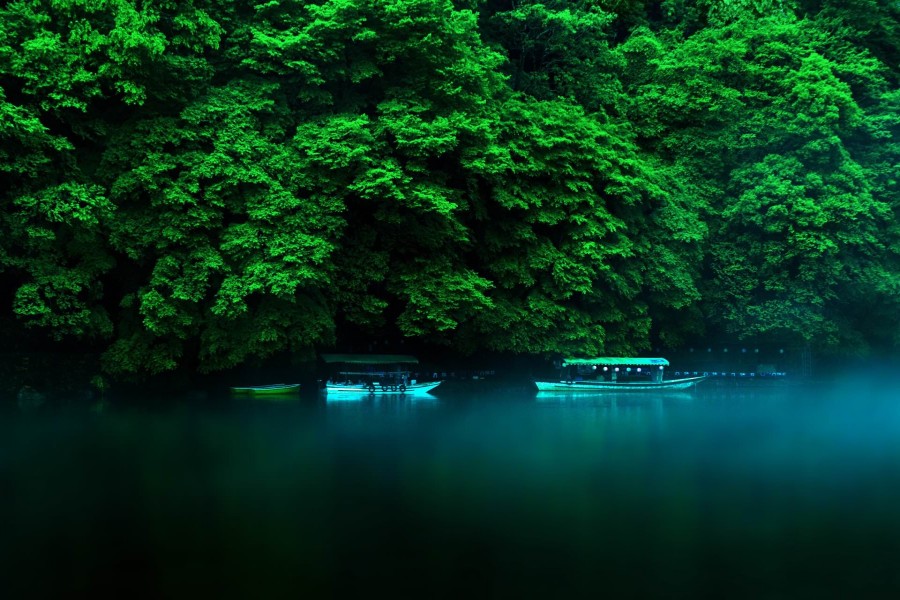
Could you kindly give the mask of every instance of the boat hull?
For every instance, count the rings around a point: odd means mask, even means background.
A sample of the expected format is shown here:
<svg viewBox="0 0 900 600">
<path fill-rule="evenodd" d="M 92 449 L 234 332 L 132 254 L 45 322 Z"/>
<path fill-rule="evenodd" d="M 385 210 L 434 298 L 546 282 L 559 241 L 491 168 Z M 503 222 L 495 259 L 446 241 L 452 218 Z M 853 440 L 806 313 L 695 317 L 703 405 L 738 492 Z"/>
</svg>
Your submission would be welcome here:
<svg viewBox="0 0 900 600">
<path fill-rule="evenodd" d="M 399 386 L 382 386 L 378 384 L 374 384 L 374 389 L 370 386 L 362 384 L 326 384 L 325 391 L 327 395 L 353 396 L 357 396 L 361 397 L 375 395 L 400 395 L 417 396 L 427 394 L 442 383 L 441 381 L 433 382 L 409 384 L 404 391 L 400 391 Z"/>
<path fill-rule="evenodd" d="M 272 384 L 274 385 L 238 387 L 230 387 L 232 394 L 255 396 L 282 396 L 296 394 L 299 390 L 301 384 Z"/>
<path fill-rule="evenodd" d="M 613 393 L 634 392 L 651 392 L 675 390 L 685 390 L 693 388 L 696 384 L 704 380 L 705 376 L 668 380 L 660 382 L 620 382 L 598 381 L 535 381 L 538 391 L 545 392 Z"/>
</svg>

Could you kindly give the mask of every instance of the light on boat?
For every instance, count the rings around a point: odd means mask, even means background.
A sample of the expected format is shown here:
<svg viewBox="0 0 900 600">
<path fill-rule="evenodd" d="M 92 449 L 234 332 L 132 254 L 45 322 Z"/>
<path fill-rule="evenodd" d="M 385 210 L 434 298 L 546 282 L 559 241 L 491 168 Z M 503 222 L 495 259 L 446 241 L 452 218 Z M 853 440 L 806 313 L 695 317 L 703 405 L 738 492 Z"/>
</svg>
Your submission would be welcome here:
<svg viewBox="0 0 900 600">
<path fill-rule="evenodd" d="M 659 367 L 659 370 L 663 370 L 664 368 L 661 364 Z"/>
<path fill-rule="evenodd" d="M 608 369 L 608 367 L 604 366 L 603 369 L 603 371 L 607 371 Z"/>
<path fill-rule="evenodd" d="M 615 372 L 618 372 L 619 371 L 619 367 L 615 367 Z"/>
<path fill-rule="evenodd" d="M 629 368 L 628 366 L 626 369 L 627 372 L 630 372 L 631 370 L 630 366 Z"/>
<path fill-rule="evenodd" d="M 637 372 L 641 372 L 641 368 L 639 367 L 637 367 L 636 370 Z"/>
<path fill-rule="evenodd" d="M 592 368 L 592 370 L 596 370 L 597 366 L 595 365 L 593 365 Z"/>
</svg>

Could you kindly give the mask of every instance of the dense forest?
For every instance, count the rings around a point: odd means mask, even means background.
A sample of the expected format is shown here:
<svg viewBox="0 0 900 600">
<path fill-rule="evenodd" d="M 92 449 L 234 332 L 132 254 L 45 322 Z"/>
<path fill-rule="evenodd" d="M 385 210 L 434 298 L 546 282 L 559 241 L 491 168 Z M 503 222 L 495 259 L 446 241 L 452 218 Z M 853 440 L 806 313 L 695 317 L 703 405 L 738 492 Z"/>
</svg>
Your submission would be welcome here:
<svg viewBox="0 0 900 600">
<path fill-rule="evenodd" d="M 447 346 L 456 352 L 623 354 L 708 338 L 803 344 L 827 351 L 857 354 L 900 347 L 900 3 L 894 0 L 263 0 L 19 0 L 3 3 L 0 12 L 0 331 L 7 342 L 83 347 L 102 354 L 104 369 L 113 374 L 219 370 L 284 351 L 306 353 L 368 336 Z"/>
</svg>

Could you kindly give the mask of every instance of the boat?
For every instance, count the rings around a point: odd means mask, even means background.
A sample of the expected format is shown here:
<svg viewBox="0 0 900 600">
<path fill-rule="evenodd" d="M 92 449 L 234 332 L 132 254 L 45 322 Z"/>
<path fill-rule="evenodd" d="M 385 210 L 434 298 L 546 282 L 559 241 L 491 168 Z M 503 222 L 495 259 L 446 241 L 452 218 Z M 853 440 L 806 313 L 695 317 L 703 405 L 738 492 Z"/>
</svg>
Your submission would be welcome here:
<svg viewBox="0 0 900 600">
<path fill-rule="evenodd" d="M 534 382 L 539 392 L 581 392 L 598 393 L 651 392 L 677 390 L 682 391 L 691 389 L 707 377 L 700 376 L 664 380 L 664 370 L 670 363 L 663 358 L 611 357 L 598 357 L 596 358 L 567 358 L 562 361 L 562 377 L 558 380 Z"/>
<path fill-rule="evenodd" d="M 232 393 L 237 395 L 262 396 L 270 397 L 291 395 L 297 393 L 300 388 L 300 383 L 290 384 L 283 384 L 274 384 L 258 386 L 232 387 L 230 389 Z"/>
<path fill-rule="evenodd" d="M 419 382 L 405 365 L 418 364 L 418 360 L 414 356 L 406 355 L 324 354 L 320 356 L 327 365 L 337 366 L 323 388 L 328 396 L 371 396 L 397 394 L 412 396 L 419 396 L 427 394 L 440 385 L 442 381 Z"/>
</svg>

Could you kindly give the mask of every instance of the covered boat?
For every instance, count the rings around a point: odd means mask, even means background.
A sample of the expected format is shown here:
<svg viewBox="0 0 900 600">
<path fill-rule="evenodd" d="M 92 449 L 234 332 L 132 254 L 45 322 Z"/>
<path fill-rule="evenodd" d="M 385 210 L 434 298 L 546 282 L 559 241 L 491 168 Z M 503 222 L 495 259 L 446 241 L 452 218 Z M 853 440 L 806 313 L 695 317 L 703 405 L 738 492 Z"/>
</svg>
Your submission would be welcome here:
<svg viewBox="0 0 900 600">
<path fill-rule="evenodd" d="M 325 392 L 330 396 L 360 396 L 393 394 L 424 395 L 440 385 L 442 381 L 419 382 L 407 365 L 418 364 L 418 359 L 410 355 L 376 354 L 324 354 L 320 357 L 329 366 L 333 365 L 333 371 L 325 385 Z"/>
<path fill-rule="evenodd" d="M 562 361 L 560 378 L 556 380 L 535 381 L 538 390 L 544 392 L 589 392 L 594 393 L 644 391 L 682 390 L 690 389 L 707 377 L 703 376 L 664 380 L 664 370 L 670 363 L 663 358 L 613 357 L 598 357 L 596 358 L 567 358 Z"/>
</svg>

